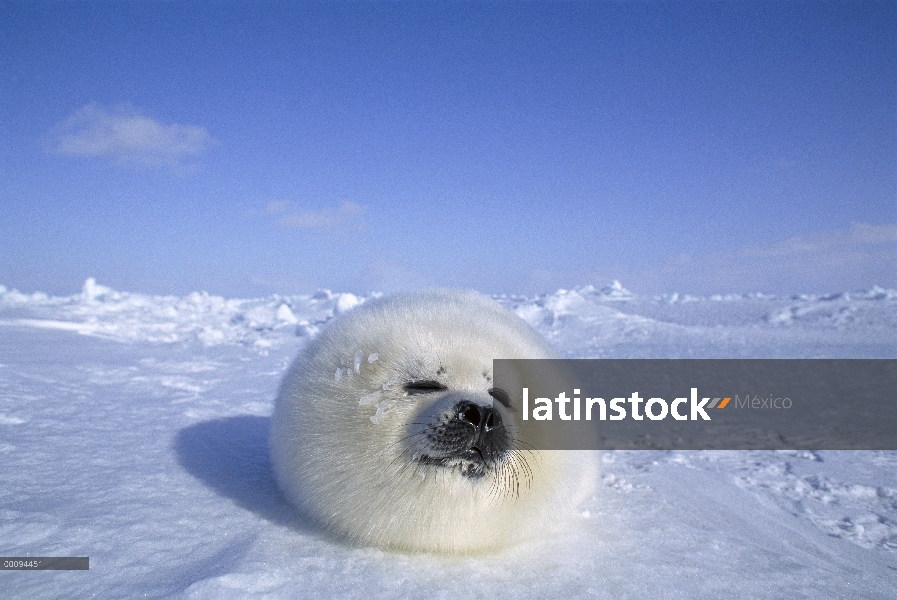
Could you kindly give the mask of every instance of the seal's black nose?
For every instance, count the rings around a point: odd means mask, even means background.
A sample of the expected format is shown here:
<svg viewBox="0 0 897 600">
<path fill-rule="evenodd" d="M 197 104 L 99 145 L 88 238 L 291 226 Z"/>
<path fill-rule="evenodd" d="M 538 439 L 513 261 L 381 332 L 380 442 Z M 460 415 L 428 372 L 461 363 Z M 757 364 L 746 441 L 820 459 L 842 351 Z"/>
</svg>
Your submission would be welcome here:
<svg viewBox="0 0 897 600">
<path fill-rule="evenodd" d="M 467 401 L 463 401 L 457 404 L 458 418 L 459 420 L 485 432 L 501 425 L 501 417 L 493 408 L 479 405 Z"/>
</svg>

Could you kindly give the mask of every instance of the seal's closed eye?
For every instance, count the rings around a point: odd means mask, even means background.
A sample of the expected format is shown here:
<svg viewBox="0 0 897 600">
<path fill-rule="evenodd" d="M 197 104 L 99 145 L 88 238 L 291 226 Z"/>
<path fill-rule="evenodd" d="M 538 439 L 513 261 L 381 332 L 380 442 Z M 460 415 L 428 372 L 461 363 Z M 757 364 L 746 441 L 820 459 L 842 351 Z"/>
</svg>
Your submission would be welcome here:
<svg viewBox="0 0 897 600">
<path fill-rule="evenodd" d="M 507 408 L 511 408 L 511 402 L 509 394 L 504 390 L 500 388 L 490 388 L 487 393 Z"/>
<path fill-rule="evenodd" d="M 421 380 L 417 381 L 413 381 L 406 383 L 402 388 L 410 395 L 435 392 L 448 389 L 446 386 L 435 380 Z"/>
</svg>

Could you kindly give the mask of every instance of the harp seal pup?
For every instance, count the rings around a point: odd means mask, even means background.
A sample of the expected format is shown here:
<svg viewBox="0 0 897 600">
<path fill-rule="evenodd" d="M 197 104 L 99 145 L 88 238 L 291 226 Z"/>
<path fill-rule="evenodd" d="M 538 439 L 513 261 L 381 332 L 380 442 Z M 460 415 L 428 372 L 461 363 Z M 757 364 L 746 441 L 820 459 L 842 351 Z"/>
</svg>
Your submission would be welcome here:
<svg viewBox="0 0 897 600">
<path fill-rule="evenodd" d="M 508 409 L 507 396 L 491 387 L 492 358 L 557 358 L 555 351 L 521 319 L 489 298 L 471 291 L 430 290 L 369 301 L 332 321 L 300 354 L 284 377 L 275 403 L 269 440 L 271 464 L 277 481 L 287 499 L 305 515 L 352 542 L 404 551 L 455 554 L 490 552 L 571 523 L 577 505 L 591 490 L 597 474 L 596 454 L 570 451 L 533 451 L 515 438 L 515 424 L 521 415 Z"/>
</svg>

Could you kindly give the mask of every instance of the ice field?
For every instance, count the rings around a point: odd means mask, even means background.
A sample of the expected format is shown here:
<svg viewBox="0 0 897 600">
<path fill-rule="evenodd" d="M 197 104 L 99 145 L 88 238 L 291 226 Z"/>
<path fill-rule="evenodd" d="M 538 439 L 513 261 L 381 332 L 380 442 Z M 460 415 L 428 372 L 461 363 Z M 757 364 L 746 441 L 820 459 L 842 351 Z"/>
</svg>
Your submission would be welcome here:
<svg viewBox="0 0 897 600">
<path fill-rule="evenodd" d="M 542 539 L 492 555 L 453 558 L 402 554 L 351 546 L 320 532 L 296 515 L 280 496 L 269 472 L 266 445 L 269 416 L 279 380 L 298 350 L 332 318 L 367 298 L 321 291 L 313 295 L 231 300 L 203 293 L 164 297 L 114 291 L 88 279 L 81 292 L 64 298 L 0 288 L 0 556 L 90 556 L 90 571 L 1 572 L 0 595 L 11 598 L 486 598 L 897 598 L 897 451 L 857 452 L 693 451 L 605 451 L 601 486 L 579 509 L 576 532 Z M 588 286 L 535 297 L 497 297 L 570 358 L 897 358 L 897 291 L 878 288 L 821 296 L 778 297 L 761 295 L 639 297 L 616 283 L 603 289 Z"/>
</svg>

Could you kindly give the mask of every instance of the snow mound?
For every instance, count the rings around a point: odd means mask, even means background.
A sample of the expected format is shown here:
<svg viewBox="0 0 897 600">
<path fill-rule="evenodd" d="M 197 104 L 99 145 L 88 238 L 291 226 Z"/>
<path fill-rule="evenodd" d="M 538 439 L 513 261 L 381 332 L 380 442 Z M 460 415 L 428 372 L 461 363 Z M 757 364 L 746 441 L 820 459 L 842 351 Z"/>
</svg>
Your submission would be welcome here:
<svg viewBox="0 0 897 600">
<path fill-rule="evenodd" d="M 310 296 L 273 296 L 251 299 L 228 299 L 203 292 L 194 292 L 185 296 L 157 296 L 117 291 L 97 283 L 94 278 L 87 278 L 80 294 L 64 297 L 55 297 L 42 293 L 26 294 L 0 286 L 0 316 L 3 324 L 48 329 L 57 329 L 124 342 L 144 341 L 158 343 L 198 342 L 206 346 L 239 344 L 267 348 L 295 336 L 312 336 L 331 318 L 364 302 L 367 298 L 321 290 Z"/>
<path fill-rule="evenodd" d="M 801 347 L 800 356 L 844 355 L 838 348 L 849 347 L 854 355 L 897 356 L 897 291 L 875 287 L 865 291 L 784 297 L 761 294 L 721 295 L 702 297 L 675 294 L 652 297 L 634 295 L 617 280 L 600 289 L 590 285 L 533 296 L 495 296 L 496 300 L 515 312 L 568 356 L 586 358 L 618 357 L 625 358 L 793 356 L 795 346 Z M 88 278 L 77 295 L 58 297 L 39 292 L 26 294 L 0 286 L 0 324 L 67 331 L 124 342 L 197 343 L 207 346 L 248 345 L 264 352 L 296 338 L 312 338 L 328 320 L 380 294 L 359 295 L 320 290 L 311 295 L 232 299 L 197 291 L 185 296 L 157 296 L 117 291 Z"/>
<path fill-rule="evenodd" d="M 706 297 L 672 294 L 644 298 L 628 291 L 617 280 L 600 290 L 591 285 L 533 297 L 498 298 L 561 350 L 565 356 L 580 358 L 700 358 L 801 357 L 846 356 L 897 356 L 897 291 L 874 287 L 865 291 L 834 294 L 781 297 L 759 293 L 717 295 Z"/>
</svg>

